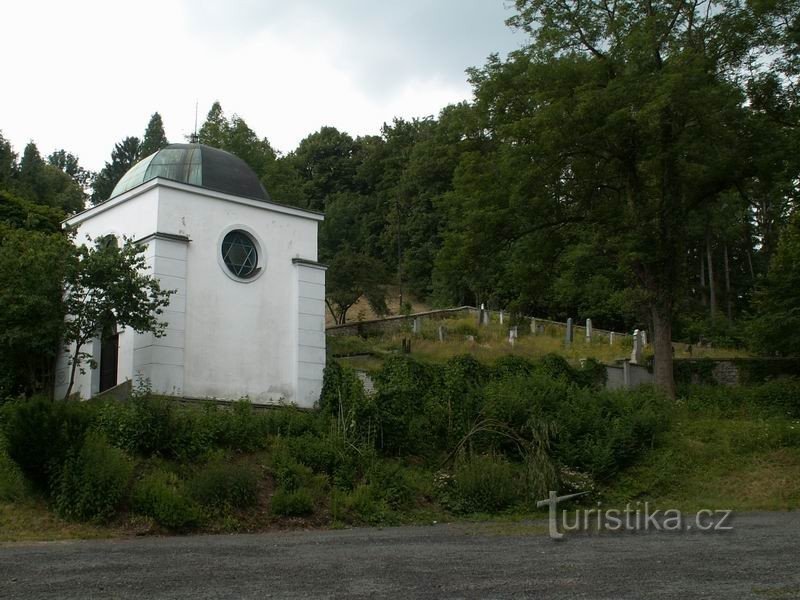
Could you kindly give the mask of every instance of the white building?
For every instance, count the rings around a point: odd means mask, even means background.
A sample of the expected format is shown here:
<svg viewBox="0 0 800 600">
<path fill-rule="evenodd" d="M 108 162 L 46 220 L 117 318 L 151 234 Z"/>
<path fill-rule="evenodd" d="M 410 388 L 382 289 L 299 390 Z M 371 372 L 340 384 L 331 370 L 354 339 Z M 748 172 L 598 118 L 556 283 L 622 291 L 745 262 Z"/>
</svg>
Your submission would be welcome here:
<svg viewBox="0 0 800 600">
<path fill-rule="evenodd" d="M 325 361 L 324 305 L 325 267 L 317 263 L 317 230 L 322 214 L 272 202 L 254 172 L 242 160 L 226 152 L 199 144 L 173 144 L 140 161 L 121 179 L 109 199 L 65 221 L 77 229 L 76 242 L 108 235 L 132 237 L 144 246 L 149 269 L 160 279 L 162 288 L 176 290 L 162 318 L 169 323 L 165 336 L 159 338 L 125 329 L 100 335 L 86 349 L 100 366 L 77 375 L 73 390 L 85 399 L 128 380 L 148 383 L 155 393 L 192 398 L 238 399 L 246 396 L 254 403 L 287 402 L 310 408 L 319 398 Z M 56 374 L 56 397 L 65 393 L 70 379 L 67 355 L 60 358 Z"/>
</svg>

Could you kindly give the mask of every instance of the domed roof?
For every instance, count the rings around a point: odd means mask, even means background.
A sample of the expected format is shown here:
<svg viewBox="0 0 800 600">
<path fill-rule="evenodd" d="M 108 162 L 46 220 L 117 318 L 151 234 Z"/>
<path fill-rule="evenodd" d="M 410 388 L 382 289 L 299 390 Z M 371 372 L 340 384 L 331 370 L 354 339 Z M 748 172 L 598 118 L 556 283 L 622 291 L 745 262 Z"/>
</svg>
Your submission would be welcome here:
<svg viewBox="0 0 800 600">
<path fill-rule="evenodd" d="M 255 173 L 243 160 L 228 152 L 201 144 L 170 144 L 138 162 L 122 177 L 113 190 L 110 199 L 155 178 L 159 177 L 238 196 L 269 201 L 269 196 Z"/>
</svg>

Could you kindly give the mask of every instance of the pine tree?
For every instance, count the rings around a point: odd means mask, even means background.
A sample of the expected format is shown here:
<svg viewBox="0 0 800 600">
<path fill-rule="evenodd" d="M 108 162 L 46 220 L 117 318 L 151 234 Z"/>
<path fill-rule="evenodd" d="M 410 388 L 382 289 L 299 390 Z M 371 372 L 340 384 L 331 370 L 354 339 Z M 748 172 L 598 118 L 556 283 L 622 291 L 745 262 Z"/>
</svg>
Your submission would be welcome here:
<svg viewBox="0 0 800 600">
<path fill-rule="evenodd" d="M 139 153 L 141 157 L 146 157 L 167 146 L 169 143 L 166 136 L 162 119 L 159 113 L 157 112 L 152 115 L 145 132 Z"/>
<path fill-rule="evenodd" d="M 136 164 L 140 157 L 141 141 L 136 137 L 128 137 L 115 145 L 111 158 L 111 162 L 106 162 L 105 166 L 98 174 L 93 184 L 93 192 L 91 198 L 93 204 L 107 200 L 118 182 L 129 169 Z"/>
<path fill-rule="evenodd" d="M 229 125 L 225 117 L 220 103 L 215 101 L 208 113 L 205 121 L 201 127 L 199 133 L 199 142 L 203 144 L 218 148 L 223 148 L 226 144 L 228 136 Z"/>
</svg>

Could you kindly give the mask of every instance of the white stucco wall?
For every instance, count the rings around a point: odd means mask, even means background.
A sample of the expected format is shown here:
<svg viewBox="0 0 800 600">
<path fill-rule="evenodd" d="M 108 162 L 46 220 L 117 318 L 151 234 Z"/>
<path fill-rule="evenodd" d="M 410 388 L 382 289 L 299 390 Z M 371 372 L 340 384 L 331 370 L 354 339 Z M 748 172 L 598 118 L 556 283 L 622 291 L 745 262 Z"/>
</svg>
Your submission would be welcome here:
<svg viewBox="0 0 800 600">
<path fill-rule="evenodd" d="M 130 192 L 101 205 L 88 210 L 69 220 L 67 224 L 76 227 L 75 244 L 88 244 L 87 236 L 92 239 L 111 234 L 119 238 L 126 237 L 139 239 L 153 232 L 157 226 L 158 204 L 158 191 L 154 185 L 138 193 Z M 119 340 L 118 373 L 118 383 L 133 378 L 133 367 L 132 358 L 135 332 L 121 328 Z M 84 373 L 76 372 L 72 393 L 78 393 L 80 397 L 86 399 L 99 391 L 99 372 L 89 368 L 88 364 L 83 364 Z M 57 359 L 55 377 L 55 397 L 60 398 L 65 394 L 68 386 L 71 367 L 68 360 L 68 354 L 64 353 Z M 92 355 L 96 361 L 100 360 L 100 341 L 96 339 L 81 350 Z M 69 349 L 69 354 L 74 353 L 74 346 Z"/>
<path fill-rule="evenodd" d="M 145 239 L 148 267 L 161 281 L 164 288 L 178 290 L 163 317 L 169 324 L 165 338 L 123 332 L 120 336 L 118 380 L 146 378 L 156 392 L 196 398 L 236 399 L 246 397 L 256 403 L 292 402 L 309 407 L 318 399 L 325 361 L 324 320 L 324 268 L 310 264 L 317 260 L 317 231 L 320 215 L 255 200 L 239 198 L 169 181 L 153 180 L 73 220 L 81 236 L 113 234 Z M 220 256 L 223 235 L 234 229 L 244 229 L 258 242 L 260 274 L 243 283 L 230 275 Z M 86 398 L 98 390 L 89 373 L 77 381 L 75 390 Z M 63 360 L 58 373 L 67 367 Z"/>
<path fill-rule="evenodd" d="M 317 220 L 266 210 L 264 203 L 227 202 L 216 196 L 205 196 L 187 186 L 160 189 L 158 230 L 188 235 L 191 240 L 187 248 L 184 396 L 235 399 L 246 396 L 255 403 L 268 403 L 282 400 L 297 401 L 294 377 L 295 348 L 298 343 L 297 330 L 292 326 L 296 291 L 293 258 L 317 259 Z M 224 234 L 233 229 L 244 229 L 258 241 L 260 274 L 247 282 L 233 280 L 220 259 L 220 248 Z"/>
</svg>

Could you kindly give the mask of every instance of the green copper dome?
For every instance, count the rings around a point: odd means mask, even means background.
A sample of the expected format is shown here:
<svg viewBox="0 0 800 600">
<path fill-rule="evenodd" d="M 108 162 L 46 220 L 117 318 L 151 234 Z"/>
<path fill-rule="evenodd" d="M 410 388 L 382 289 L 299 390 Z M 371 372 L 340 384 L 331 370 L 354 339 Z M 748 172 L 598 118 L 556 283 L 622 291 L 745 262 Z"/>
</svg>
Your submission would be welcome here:
<svg viewBox="0 0 800 600">
<path fill-rule="evenodd" d="M 269 201 L 269 196 L 255 173 L 243 160 L 228 152 L 200 144 L 170 144 L 138 162 L 122 177 L 115 187 L 110 197 L 115 197 L 148 181 L 158 177 L 205 188 L 237 196 Z"/>
</svg>

